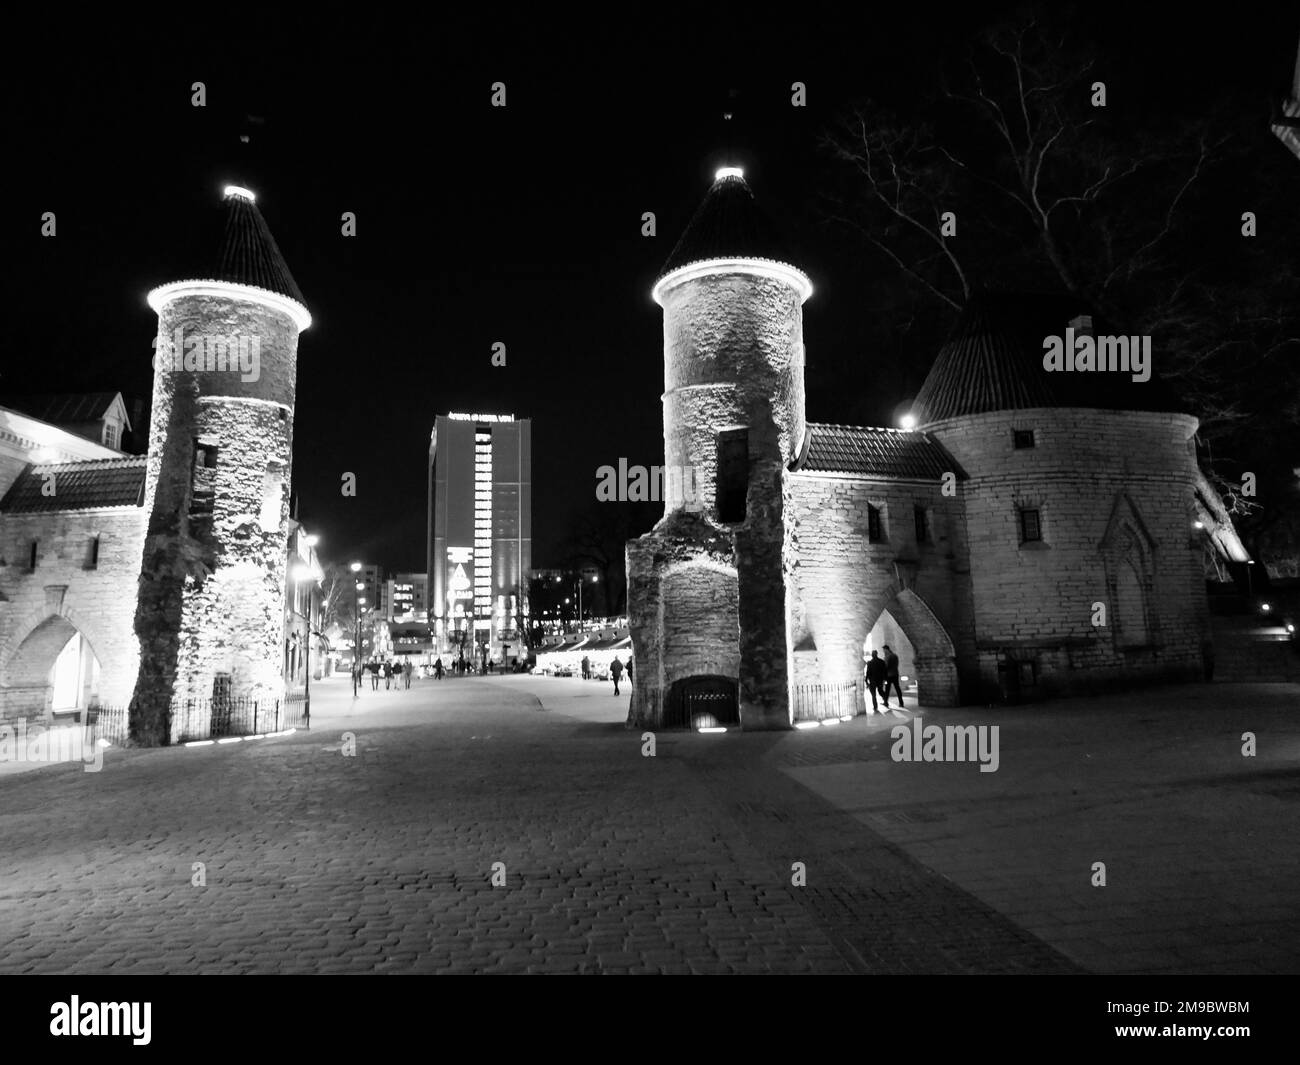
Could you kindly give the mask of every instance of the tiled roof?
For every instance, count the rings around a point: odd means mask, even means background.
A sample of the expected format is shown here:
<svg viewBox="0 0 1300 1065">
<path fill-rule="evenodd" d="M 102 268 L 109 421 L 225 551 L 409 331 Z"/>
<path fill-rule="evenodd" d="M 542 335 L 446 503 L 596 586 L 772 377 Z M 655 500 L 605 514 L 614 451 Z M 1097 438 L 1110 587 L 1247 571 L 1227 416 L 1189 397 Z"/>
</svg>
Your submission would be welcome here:
<svg viewBox="0 0 1300 1065">
<path fill-rule="evenodd" d="M 192 243 L 194 257 L 188 261 L 185 279 L 223 281 L 256 287 L 285 296 L 305 306 L 306 302 L 265 220 L 255 202 L 239 195 L 226 195 L 219 209 L 204 219 L 200 232 Z"/>
<path fill-rule="evenodd" d="M 876 427 L 864 427 L 809 423 L 810 437 L 806 453 L 796 468 L 803 471 L 843 473 L 883 479 L 940 480 L 945 472 L 955 472 L 959 479 L 966 479 L 966 474 L 942 446 L 923 432 Z"/>
<path fill-rule="evenodd" d="M 47 423 L 58 425 L 77 424 L 99 420 L 113 403 L 119 392 L 92 392 L 88 393 L 41 394 L 12 397 L 6 404 L 13 409 Z"/>
<path fill-rule="evenodd" d="M 663 266 L 660 277 L 691 263 L 718 258 L 757 258 L 791 264 L 792 260 L 785 243 L 773 221 L 758 205 L 750 188 L 742 177 L 731 175 L 716 179 Z"/>
<path fill-rule="evenodd" d="M 0 502 L 0 512 L 13 514 L 63 511 L 122 506 L 142 506 L 146 472 L 146 456 L 125 458 L 29 465 L 21 473 Z M 53 484 L 53 495 L 47 495 L 43 490 L 46 484 Z"/>
<path fill-rule="evenodd" d="M 1091 311 L 1086 305 L 1070 297 L 984 293 L 971 297 L 951 337 L 943 347 L 913 403 L 912 412 L 920 425 L 968 414 L 1037 407 L 1065 407 L 1122 410 L 1171 411 L 1183 409 L 1159 376 L 1159 351 L 1152 352 L 1153 374 L 1149 381 L 1135 382 L 1130 373 L 1107 371 L 1049 372 L 1043 368 L 1044 339 L 1053 335 L 1063 337 L 1072 320 Z M 1097 336 L 1126 335 L 1094 314 L 1093 331 Z"/>
</svg>

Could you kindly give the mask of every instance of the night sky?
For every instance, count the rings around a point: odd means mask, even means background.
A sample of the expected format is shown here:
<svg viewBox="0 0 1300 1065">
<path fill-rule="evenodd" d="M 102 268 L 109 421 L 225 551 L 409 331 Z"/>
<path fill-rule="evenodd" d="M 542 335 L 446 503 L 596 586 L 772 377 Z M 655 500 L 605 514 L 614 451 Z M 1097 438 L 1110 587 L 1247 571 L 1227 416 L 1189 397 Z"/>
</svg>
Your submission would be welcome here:
<svg viewBox="0 0 1300 1065">
<path fill-rule="evenodd" d="M 228 182 L 251 187 L 315 318 L 300 342 L 293 484 L 303 521 L 320 533 L 326 558 L 363 557 L 391 569 L 425 569 L 427 440 L 435 415 L 450 410 L 506 412 L 533 419 L 534 565 L 558 564 L 569 522 L 593 506 L 597 466 L 661 462 L 662 329 L 649 287 L 720 164 L 739 163 L 762 205 L 781 220 L 817 290 L 805 309 L 810 420 L 887 425 L 906 395 L 867 387 L 872 346 L 881 342 L 871 278 L 885 267 L 859 243 L 819 221 L 815 191 L 832 164 L 817 142 L 838 111 L 862 96 L 901 104 L 933 78 L 937 62 L 1006 5 L 961 6 L 948 16 L 914 4 L 916 15 L 866 13 L 851 22 L 787 27 L 800 9 L 787 9 L 780 25 L 706 30 L 687 9 L 607 8 L 610 26 L 565 30 L 554 20 L 523 23 L 504 13 L 477 26 L 315 14 L 311 22 L 212 8 L 210 23 L 81 26 L 74 41 L 55 29 L 13 27 L 11 50 L 29 52 L 5 71 L 10 148 L 5 179 L 10 290 L 0 403 L 20 391 L 116 390 L 147 398 L 155 320 L 143 297 L 151 286 L 176 278 L 194 251 L 185 246 Z M 1228 88 L 1267 99 L 1283 96 L 1295 59 L 1296 15 L 1278 13 L 1201 19 L 1181 4 L 1133 20 L 1086 9 L 1107 61 L 1111 95 L 1128 94 L 1150 108 L 1193 109 Z M 914 391 L 935 352 L 919 342 L 907 368 Z M 508 108 L 490 108 L 490 84 L 507 83 Z M 40 237 L 40 214 L 57 212 L 58 237 Z M 792 81 L 808 84 L 808 107 L 790 107 Z M 341 212 L 357 212 L 358 237 L 340 236 Z M 191 82 L 206 82 L 208 107 L 191 107 Z M 338 492 L 344 470 L 358 474 L 355 500 Z M 642 212 L 657 213 L 658 237 L 640 236 Z M 493 342 L 507 344 L 508 367 L 489 365 Z"/>
</svg>

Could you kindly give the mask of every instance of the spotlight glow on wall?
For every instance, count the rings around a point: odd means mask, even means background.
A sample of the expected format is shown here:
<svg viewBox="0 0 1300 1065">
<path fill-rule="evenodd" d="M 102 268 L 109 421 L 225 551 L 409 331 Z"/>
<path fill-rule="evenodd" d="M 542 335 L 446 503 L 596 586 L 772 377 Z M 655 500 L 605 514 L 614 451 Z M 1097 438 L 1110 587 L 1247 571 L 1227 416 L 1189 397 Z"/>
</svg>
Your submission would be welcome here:
<svg viewBox="0 0 1300 1065">
<path fill-rule="evenodd" d="M 728 178 L 735 178 L 743 180 L 744 176 L 743 168 L 737 167 L 721 167 L 715 173 L 715 182 Z"/>
<path fill-rule="evenodd" d="M 912 430 L 916 424 L 916 420 L 915 416 L 909 413 L 902 416 L 899 421 L 899 424 L 902 429 L 908 431 Z"/>
<path fill-rule="evenodd" d="M 243 187 L 232 185 L 226 185 L 223 191 L 223 197 L 228 198 L 232 197 L 244 199 L 250 202 L 255 202 L 255 194 L 251 191 Z"/>
</svg>

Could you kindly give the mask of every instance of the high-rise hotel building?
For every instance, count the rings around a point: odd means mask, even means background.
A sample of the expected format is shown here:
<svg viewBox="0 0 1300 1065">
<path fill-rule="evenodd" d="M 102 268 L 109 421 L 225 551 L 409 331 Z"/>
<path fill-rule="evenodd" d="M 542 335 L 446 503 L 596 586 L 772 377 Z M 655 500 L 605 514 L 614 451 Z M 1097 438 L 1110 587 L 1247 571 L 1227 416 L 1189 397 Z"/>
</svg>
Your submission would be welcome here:
<svg viewBox="0 0 1300 1065">
<path fill-rule="evenodd" d="M 463 644 L 466 657 L 480 657 L 483 644 L 495 660 L 507 659 L 521 653 L 523 621 L 526 616 L 527 576 L 531 566 L 531 422 L 527 419 L 516 420 L 512 415 L 451 413 L 436 418 L 429 449 L 428 615 L 438 653 L 455 652 Z"/>
</svg>

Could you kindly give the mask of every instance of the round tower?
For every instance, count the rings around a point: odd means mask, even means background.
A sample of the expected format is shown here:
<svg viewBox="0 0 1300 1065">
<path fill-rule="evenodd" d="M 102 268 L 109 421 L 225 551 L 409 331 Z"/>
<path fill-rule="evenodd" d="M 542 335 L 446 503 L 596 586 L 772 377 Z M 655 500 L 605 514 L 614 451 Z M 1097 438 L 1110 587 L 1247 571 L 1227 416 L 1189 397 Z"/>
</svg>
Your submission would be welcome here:
<svg viewBox="0 0 1300 1065">
<path fill-rule="evenodd" d="M 805 428 L 802 305 L 813 289 L 806 275 L 791 264 L 773 225 L 758 207 L 739 168 L 723 168 L 666 263 L 652 294 L 664 311 L 665 515 L 650 534 L 627 544 L 629 614 L 636 664 L 631 720 L 654 727 L 700 727 L 690 708 L 703 699 L 725 716 L 706 716 L 710 722 L 755 728 L 786 728 L 791 722 L 790 576 L 795 559 L 789 510 L 789 468 L 804 444 Z"/>
<path fill-rule="evenodd" d="M 230 185 L 225 190 L 217 251 L 211 265 L 194 279 L 168 283 L 149 292 L 148 302 L 158 315 L 145 503 L 149 523 L 136 628 L 141 639 L 142 661 L 132 728 L 143 742 L 165 742 L 204 728 L 201 720 L 170 720 L 172 707 L 182 718 L 187 700 L 199 717 L 230 700 L 255 699 L 268 706 L 281 697 L 286 550 L 298 336 L 311 324 L 310 313 L 250 191 Z"/>
<path fill-rule="evenodd" d="M 720 445 L 719 435 L 745 430 L 752 459 L 764 455 L 789 465 L 802 447 L 805 430 L 804 356 L 801 307 L 813 290 L 806 274 L 783 260 L 782 245 L 767 217 L 760 211 L 740 168 L 719 169 L 715 182 L 669 258 L 652 296 L 663 307 L 665 376 L 664 409 L 665 463 L 688 487 L 693 470 L 696 504 L 718 520 L 718 454 L 727 452 L 727 436 Z M 666 514 L 692 502 L 673 492 L 666 502 Z"/>
<path fill-rule="evenodd" d="M 985 293 L 974 297 L 919 392 L 912 409 L 920 428 L 938 440 L 970 476 L 960 487 L 969 541 L 973 620 L 983 684 L 1031 699 L 1035 693 L 1129 684 L 1140 678 L 1189 679 L 1199 674 L 1209 621 L 1196 533 L 1197 493 L 1208 489 L 1197 463 L 1193 438 L 1198 424 L 1159 379 L 1160 352 L 1149 337 L 1123 335 L 1070 297 Z"/>
</svg>

